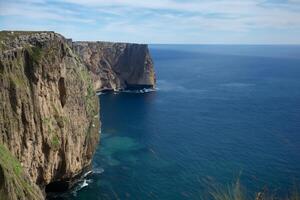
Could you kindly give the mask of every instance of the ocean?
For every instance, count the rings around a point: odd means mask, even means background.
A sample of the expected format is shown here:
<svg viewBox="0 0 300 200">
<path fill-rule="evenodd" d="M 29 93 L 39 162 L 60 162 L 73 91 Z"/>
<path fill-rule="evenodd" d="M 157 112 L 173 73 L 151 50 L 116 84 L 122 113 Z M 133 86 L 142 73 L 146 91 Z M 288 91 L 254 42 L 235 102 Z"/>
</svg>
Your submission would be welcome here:
<svg viewBox="0 0 300 200">
<path fill-rule="evenodd" d="M 209 199 L 212 189 L 229 188 L 239 182 L 246 194 L 253 199 L 256 192 L 265 190 L 283 197 L 296 186 L 300 185 L 300 46 L 244 45 L 150 45 L 150 50 L 154 61 L 157 79 L 157 88 L 156 92 L 136 93 L 109 93 L 100 95 L 102 130 L 101 140 L 93 161 L 94 172 L 87 176 L 78 189 L 64 197 L 68 199 L 116 199 L 145 200 L 149 199 L 172 200 L 184 200 Z"/>
</svg>

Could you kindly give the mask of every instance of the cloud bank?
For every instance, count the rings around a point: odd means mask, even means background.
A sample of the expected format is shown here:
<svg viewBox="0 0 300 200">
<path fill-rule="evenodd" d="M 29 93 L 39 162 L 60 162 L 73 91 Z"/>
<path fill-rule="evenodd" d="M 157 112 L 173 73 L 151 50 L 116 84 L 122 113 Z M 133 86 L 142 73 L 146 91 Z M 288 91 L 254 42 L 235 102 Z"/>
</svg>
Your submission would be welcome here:
<svg viewBox="0 0 300 200">
<path fill-rule="evenodd" d="M 53 30 L 78 40 L 106 40 L 151 43 L 190 43 L 194 44 L 203 43 L 250 44 L 300 44 L 300 0 L 177 0 L 83 0 L 65 0 L 61 1 L 33 0 L 0 0 L 0 29 L 40 30 Z"/>
</svg>

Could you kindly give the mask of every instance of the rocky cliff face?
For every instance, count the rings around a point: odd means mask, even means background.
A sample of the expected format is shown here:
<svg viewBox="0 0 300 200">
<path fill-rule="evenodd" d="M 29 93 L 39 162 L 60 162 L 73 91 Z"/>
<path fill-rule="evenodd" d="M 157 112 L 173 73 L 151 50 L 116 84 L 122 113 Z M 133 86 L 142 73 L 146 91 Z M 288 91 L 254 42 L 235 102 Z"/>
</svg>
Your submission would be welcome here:
<svg viewBox="0 0 300 200">
<path fill-rule="evenodd" d="M 72 45 L 73 50 L 81 57 L 91 72 L 96 90 L 119 90 L 130 89 L 155 88 L 155 75 L 152 60 L 147 45 L 141 44 L 116 43 L 104 42 L 73 42 Z"/>
<path fill-rule="evenodd" d="M 0 199 L 39 199 L 43 198 L 41 191 L 37 188 L 36 183 L 42 190 L 51 183 L 61 181 L 66 182 L 70 181 L 90 165 L 99 138 L 98 99 L 94 93 L 92 80 L 85 66 L 68 45 L 66 39 L 60 35 L 53 32 L 0 32 L 0 152 Z"/>
</svg>

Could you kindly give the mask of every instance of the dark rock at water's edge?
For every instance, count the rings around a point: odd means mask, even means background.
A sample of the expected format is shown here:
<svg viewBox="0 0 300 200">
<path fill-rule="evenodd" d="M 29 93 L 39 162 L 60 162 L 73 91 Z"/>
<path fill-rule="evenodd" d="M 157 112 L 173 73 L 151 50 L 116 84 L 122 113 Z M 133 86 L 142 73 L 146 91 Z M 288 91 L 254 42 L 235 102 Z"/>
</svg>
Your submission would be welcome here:
<svg viewBox="0 0 300 200">
<path fill-rule="evenodd" d="M 0 199 L 14 200 L 19 199 L 45 199 L 45 191 L 54 191 L 60 186 L 64 189 L 69 189 L 90 165 L 99 139 L 99 102 L 95 94 L 96 89 L 124 89 L 131 85 L 155 87 L 155 80 L 152 62 L 146 45 L 103 43 L 89 43 L 93 49 L 87 48 L 80 50 L 80 56 L 73 51 L 79 45 L 59 34 L 51 32 L 0 31 L 0 38 L 0 166 Z M 86 60 L 83 55 L 89 54 L 95 55 Z M 101 60 L 93 59 L 100 56 Z M 86 61 L 90 59 L 90 64 Z"/>
</svg>

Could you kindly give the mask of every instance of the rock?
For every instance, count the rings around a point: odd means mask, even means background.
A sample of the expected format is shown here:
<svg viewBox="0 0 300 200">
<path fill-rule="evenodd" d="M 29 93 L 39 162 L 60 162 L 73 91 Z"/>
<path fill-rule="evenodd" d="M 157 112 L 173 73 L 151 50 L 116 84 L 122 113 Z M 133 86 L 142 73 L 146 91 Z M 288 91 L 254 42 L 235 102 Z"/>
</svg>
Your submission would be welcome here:
<svg viewBox="0 0 300 200">
<path fill-rule="evenodd" d="M 15 157 L 21 164 L 20 171 L 28 176 L 29 183 L 36 184 L 43 190 L 51 183 L 58 181 L 68 183 L 90 166 L 99 138 L 98 100 L 93 89 L 93 84 L 86 67 L 72 51 L 63 37 L 53 32 L 0 32 L 1 45 L 0 58 L 0 145 L 10 150 L 11 157 Z M 1 169 L 0 195 L 7 191 L 15 193 L 17 189 L 10 191 L 17 184 L 22 187 L 19 183 L 20 176 L 13 176 L 13 184 L 7 184 L 8 177 L 6 161 L 1 155 L 0 169 Z M 27 195 L 0 197 L 0 199 L 40 199 L 40 192 L 33 197 Z"/>
<path fill-rule="evenodd" d="M 73 42 L 73 49 L 83 60 L 92 74 L 95 89 L 99 91 L 104 90 L 116 90 L 132 89 L 155 88 L 155 74 L 151 57 L 147 45 L 143 44 L 115 43 L 107 42 Z"/>
</svg>

